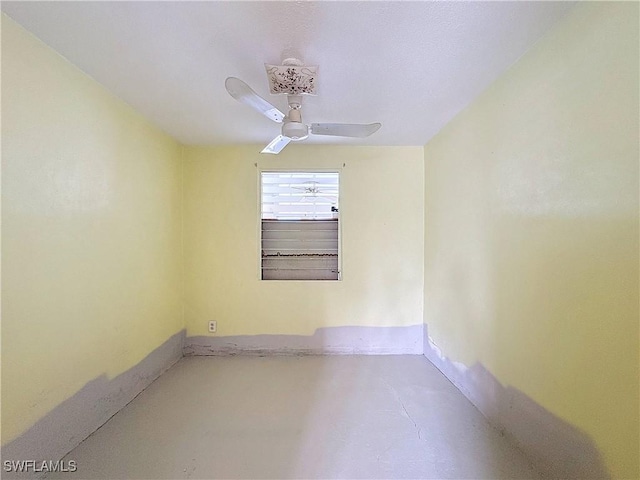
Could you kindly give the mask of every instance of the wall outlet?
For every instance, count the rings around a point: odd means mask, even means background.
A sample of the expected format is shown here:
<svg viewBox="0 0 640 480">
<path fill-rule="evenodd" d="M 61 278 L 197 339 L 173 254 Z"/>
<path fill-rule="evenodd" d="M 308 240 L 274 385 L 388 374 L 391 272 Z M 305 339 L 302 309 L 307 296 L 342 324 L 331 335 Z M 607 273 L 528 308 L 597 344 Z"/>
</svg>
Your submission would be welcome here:
<svg viewBox="0 0 640 480">
<path fill-rule="evenodd" d="M 217 329 L 217 321 L 209 321 L 208 324 L 208 329 L 210 333 L 216 333 Z"/>
</svg>

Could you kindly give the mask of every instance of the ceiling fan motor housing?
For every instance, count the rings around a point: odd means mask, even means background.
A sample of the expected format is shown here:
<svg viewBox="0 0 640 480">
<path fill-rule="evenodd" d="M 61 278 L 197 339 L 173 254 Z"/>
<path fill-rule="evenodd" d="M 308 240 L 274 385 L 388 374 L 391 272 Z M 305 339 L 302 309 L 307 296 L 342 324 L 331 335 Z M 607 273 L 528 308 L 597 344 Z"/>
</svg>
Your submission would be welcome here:
<svg viewBox="0 0 640 480">
<path fill-rule="evenodd" d="M 282 135 L 290 138 L 291 140 L 296 141 L 303 140 L 307 138 L 309 133 L 308 130 L 308 126 L 300 122 L 290 121 L 284 123 L 282 129 Z"/>
</svg>

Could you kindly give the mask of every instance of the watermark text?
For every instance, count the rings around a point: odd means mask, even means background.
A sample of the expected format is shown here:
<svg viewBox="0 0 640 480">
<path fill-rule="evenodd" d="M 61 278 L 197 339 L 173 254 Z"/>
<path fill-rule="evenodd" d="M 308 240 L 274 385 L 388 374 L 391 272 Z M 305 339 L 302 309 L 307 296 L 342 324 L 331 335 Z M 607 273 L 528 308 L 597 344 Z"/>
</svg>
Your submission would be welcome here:
<svg viewBox="0 0 640 480">
<path fill-rule="evenodd" d="M 77 462 L 74 460 L 59 460 L 55 461 L 49 460 L 38 461 L 34 460 L 3 460 L 3 468 L 5 472 L 37 473 L 48 472 L 73 472 L 77 471 Z"/>
</svg>

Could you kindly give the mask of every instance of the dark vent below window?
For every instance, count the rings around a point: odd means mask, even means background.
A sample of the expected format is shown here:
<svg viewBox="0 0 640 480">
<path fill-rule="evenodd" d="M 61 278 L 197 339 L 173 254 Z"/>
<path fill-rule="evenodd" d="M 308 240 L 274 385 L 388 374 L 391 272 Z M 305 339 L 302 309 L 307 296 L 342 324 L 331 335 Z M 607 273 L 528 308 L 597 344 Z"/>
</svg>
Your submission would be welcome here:
<svg viewBox="0 0 640 480">
<path fill-rule="evenodd" d="M 338 219 L 328 220 L 262 220 L 262 280 L 339 280 L 338 243 Z"/>
</svg>

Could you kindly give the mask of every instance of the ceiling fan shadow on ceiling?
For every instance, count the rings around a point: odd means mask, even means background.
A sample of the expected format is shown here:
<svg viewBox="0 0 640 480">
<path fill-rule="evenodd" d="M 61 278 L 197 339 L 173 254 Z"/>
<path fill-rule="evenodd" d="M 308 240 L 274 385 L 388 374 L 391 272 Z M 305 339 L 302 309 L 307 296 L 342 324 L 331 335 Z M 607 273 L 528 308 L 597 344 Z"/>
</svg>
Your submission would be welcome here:
<svg viewBox="0 0 640 480">
<path fill-rule="evenodd" d="M 315 95 L 316 75 L 317 67 L 304 66 L 298 59 L 286 59 L 281 66 L 265 65 L 270 85 L 271 94 L 283 94 L 287 95 L 288 111 L 286 115 L 277 108 L 261 97 L 243 81 L 235 77 L 228 77 L 225 82 L 226 91 L 236 100 L 249 106 L 273 121 L 282 124 L 281 134 L 274 138 L 260 153 L 278 154 L 292 141 L 303 141 L 310 135 L 319 135 L 364 138 L 374 133 L 381 127 L 381 123 L 361 124 L 319 123 L 303 124 L 302 119 L 301 107 L 303 95 Z"/>
</svg>

